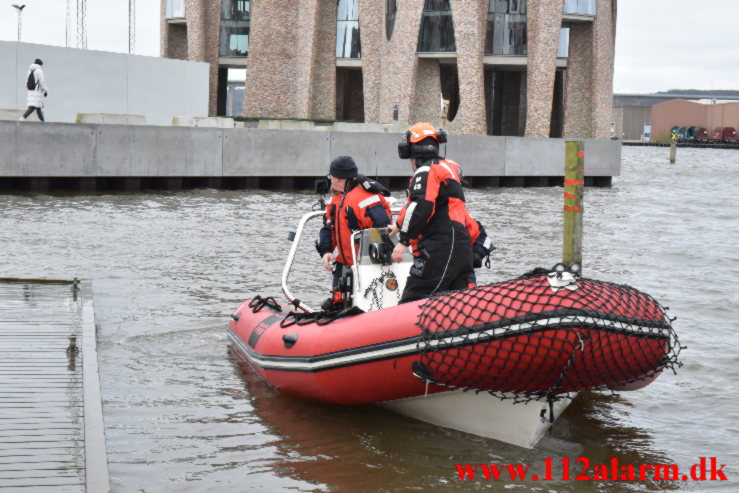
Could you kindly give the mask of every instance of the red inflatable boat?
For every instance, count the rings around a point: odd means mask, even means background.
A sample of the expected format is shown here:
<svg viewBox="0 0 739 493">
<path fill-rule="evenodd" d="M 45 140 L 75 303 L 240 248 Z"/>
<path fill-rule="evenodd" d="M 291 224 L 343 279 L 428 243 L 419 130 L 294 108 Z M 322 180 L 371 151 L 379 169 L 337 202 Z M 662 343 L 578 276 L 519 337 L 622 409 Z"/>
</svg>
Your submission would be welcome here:
<svg viewBox="0 0 739 493">
<path fill-rule="evenodd" d="M 231 317 L 229 336 L 234 350 L 279 391 L 296 396 L 340 404 L 366 404 L 445 391 L 451 388 L 516 394 L 519 399 L 537 399 L 586 390 L 632 390 L 643 387 L 676 361 L 677 341 L 662 307 L 648 295 L 628 287 L 581 278 L 559 287 L 550 281 L 554 272 L 437 296 L 426 300 L 334 319 L 299 315 L 271 299 L 255 298 L 241 305 Z"/>
<path fill-rule="evenodd" d="M 355 233 L 356 250 L 351 275 L 341 281 L 347 309 L 339 313 L 314 312 L 292 295 L 287 283 L 305 222 L 322 214 L 318 211 L 302 217 L 282 277 L 283 290 L 290 305 L 257 296 L 243 303 L 232 315 L 228 332 L 231 348 L 238 359 L 251 365 L 277 390 L 298 397 L 345 405 L 376 403 L 403 414 L 432 423 L 526 447 L 532 447 L 569 403 L 569 398 L 584 390 L 615 391 L 639 389 L 653 380 L 666 368 L 675 368 L 680 346 L 664 309 L 648 295 L 629 287 L 581 278 L 577 268 L 560 264 L 551 270 L 539 269 L 513 280 L 440 295 L 397 306 L 412 260 L 394 263 L 383 252 L 384 230 L 363 230 Z"/>
</svg>

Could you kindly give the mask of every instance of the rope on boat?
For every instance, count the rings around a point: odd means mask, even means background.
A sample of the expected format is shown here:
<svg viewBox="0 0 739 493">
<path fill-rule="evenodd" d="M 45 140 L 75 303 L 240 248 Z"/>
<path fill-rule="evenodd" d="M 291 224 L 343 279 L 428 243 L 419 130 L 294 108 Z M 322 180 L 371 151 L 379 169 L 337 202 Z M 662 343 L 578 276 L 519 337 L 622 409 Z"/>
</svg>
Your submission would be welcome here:
<svg viewBox="0 0 739 493">
<path fill-rule="evenodd" d="M 357 307 L 350 307 L 350 308 L 336 311 L 304 312 L 291 311 L 287 313 L 284 319 L 280 321 L 280 328 L 286 328 L 295 325 L 302 326 L 314 323 L 319 326 L 323 326 L 342 318 L 358 315 L 365 312 Z"/>
<path fill-rule="evenodd" d="M 386 283 L 389 281 L 395 281 L 397 287 L 397 278 L 394 272 L 390 269 L 383 268 L 382 274 L 371 281 L 363 293 L 365 299 L 371 295 L 372 297 L 370 304 L 369 311 L 380 309 L 384 306 L 383 301 Z M 396 297 L 395 304 L 400 301 L 401 294 L 401 290 L 396 288 L 394 292 Z"/>
<path fill-rule="evenodd" d="M 279 312 L 283 311 L 281 307 L 274 297 L 264 297 L 264 298 L 259 295 L 257 295 L 249 302 L 248 306 L 251 308 L 253 313 L 256 313 L 266 306 L 267 306 L 275 311 Z"/>
</svg>

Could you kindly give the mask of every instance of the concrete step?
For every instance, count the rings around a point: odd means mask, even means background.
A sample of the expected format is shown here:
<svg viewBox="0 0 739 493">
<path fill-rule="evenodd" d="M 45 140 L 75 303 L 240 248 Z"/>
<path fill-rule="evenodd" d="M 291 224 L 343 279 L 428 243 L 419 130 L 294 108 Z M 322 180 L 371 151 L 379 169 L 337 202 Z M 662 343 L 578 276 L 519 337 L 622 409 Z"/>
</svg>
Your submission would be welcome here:
<svg viewBox="0 0 739 493">
<path fill-rule="evenodd" d="M 395 124 L 384 124 L 362 123 L 336 122 L 334 123 L 333 130 L 341 132 L 358 132 L 381 133 L 402 133 L 406 130 Z"/>
<path fill-rule="evenodd" d="M 24 110 L 10 109 L 0 109 L 0 120 L 16 121 L 20 119 L 24 112 Z"/>
<path fill-rule="evenodd" d="M 78 113 L 76 119 L 76 123 L 97 124 L 112 124 L 135 125 L 142 125 L 146 124 L 145 117 L 141 115 L 113 114 L 99 113 Z"/>
<path fill-rule="evenodd" d="M 316 127 L 313 121 L 291 120 L 259 120 L 257 128 L 262 129 L 296 130 L 314 130 L 318 129 L 322 131 L 323 127 Z"/>
<path fill-rule="evenodd" d="M 175 116 L 172 121 L 172 126 L 196 127 L 201 128 L 235 128 L 235 123 L 233 118 L 215 117 L 203 117 L 181 116 Z"/>
</svg>

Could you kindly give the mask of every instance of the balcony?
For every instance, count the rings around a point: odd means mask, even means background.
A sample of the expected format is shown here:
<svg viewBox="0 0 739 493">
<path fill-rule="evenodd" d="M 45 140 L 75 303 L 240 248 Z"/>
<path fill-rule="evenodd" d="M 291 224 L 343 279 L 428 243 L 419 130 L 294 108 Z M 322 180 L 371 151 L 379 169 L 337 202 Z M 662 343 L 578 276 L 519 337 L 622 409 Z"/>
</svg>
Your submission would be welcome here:
<svg viewBox="0 0 739 493">
<path fill-rule="evenodd" d="M 504 56 L 525 57 L 527 53 L 527 2 L 523 0 L 490 0 L 488 6 L 485 43 L 485 55 L 490 56 Z"/>
<path fill-rule="evenodd" d="M 592 19 L 596 14 L 596 5 L 595 0 L 564 0 L 563 16 L 564 20 L 577 21 L 592 21 Z"/>
<path fill-rule="evenodd" d="M 557 54 L 557 58 L 568 58 L 569 54 L 569 41 L 570 27 L 567 23 L 561 27 L 558 47 Z"/>
<path fill-rule="evenodd" d="M 248 55 L 249 47 L 250 21 L 250 0 L 222 0 L 220 43 L 219 46 L 219 56 L 222 58 L 243 58 Z"/>
<path fill-rule="evenodd" d="M 359 24 L 359 13 L 358 0 L 339 0 L 337 4 L 336 35 L 336 48 L 335 55 L 337 59 L 361 59 L 361 46 Z"/>
<path fill-rule="evenodd" d="M 451 8 L 449 0 L 425 0 L 424 9 L 420 27 L 417 48 L 417 53 L 456 53 L 456 48 L 455 35 Z"/>
<path fill-rule="evenodd" d="M 166 0 L 165 9 L 165 17 L 167 21 L 180 21 L 186 18 L 186 0 Z"/>
</svg>

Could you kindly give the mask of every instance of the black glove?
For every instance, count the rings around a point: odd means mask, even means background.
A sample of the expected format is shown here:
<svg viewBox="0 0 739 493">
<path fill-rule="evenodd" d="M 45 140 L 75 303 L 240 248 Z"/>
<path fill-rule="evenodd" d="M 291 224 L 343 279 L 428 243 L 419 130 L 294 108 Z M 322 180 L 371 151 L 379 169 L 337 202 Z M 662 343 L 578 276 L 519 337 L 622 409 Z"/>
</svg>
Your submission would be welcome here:
<svg viewBox="0 0 739 493">
<path fill-rule="evenodd" d="M 48 96 L 48 92 L 45 92 L 44 95 L 46 98 Z"/>
<path fill-rule="evenodd" d="M 483 256 L 481 255 L 477 252 L 473 252 L 473 268 L 481 268 L 482 266 L 482 262 Z"/>
<path fill-rule="evenodd" d="M 328 248 L 327 248 L 320 243 L 318 239 L 315 242 L 315 247 L 318 253 L 321 258 L 327 253 L 332 253 L 332 249 Z"/>
</svg>

